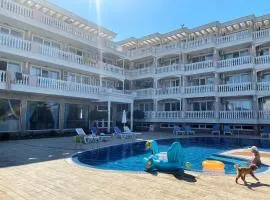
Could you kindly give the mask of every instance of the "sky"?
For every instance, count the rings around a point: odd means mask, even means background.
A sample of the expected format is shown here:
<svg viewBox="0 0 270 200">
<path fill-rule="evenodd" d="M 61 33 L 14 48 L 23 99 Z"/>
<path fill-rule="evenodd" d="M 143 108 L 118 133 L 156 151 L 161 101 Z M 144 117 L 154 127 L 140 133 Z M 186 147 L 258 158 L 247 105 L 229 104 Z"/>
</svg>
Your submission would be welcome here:
<svg viewBox="0 0 270 200">
<path fill-rule="evenodd" d="M 266 14 L 270 14 L 270 7 L 269 0 L 49 0 L 49 1 L 78 15 L 88 20 L 96 23 L 118 34 L 116 35 L 115 41 L 126 39 L 130 37 L 134 37 L 139 38 L 156 32 L 165 33 L 180 28 L 183 23 L 188 28 L 192 28 L 216 21 L 224 22 L 238 18 L 254 14 L 258 16 Z"/>
</svg>

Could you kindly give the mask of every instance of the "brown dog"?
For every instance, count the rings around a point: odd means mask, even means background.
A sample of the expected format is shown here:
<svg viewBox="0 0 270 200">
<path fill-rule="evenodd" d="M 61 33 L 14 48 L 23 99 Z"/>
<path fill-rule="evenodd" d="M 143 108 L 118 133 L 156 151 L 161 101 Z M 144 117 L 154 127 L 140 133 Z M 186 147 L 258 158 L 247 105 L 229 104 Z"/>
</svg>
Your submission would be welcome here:
<svg viewBox="0 0 270 200">
<path fill-rule="evenodd" d="M 239 165 L 235 164 L 234 167 L 235 167 L 237 171 L 237 175 L 235 181 L 237 184 L 238 182 L 238 180 L 241 176 L 241 178 L 245 184 L 247 183 L 245 179 L 246 175 L 249 174 L 256 180 L 258 181 L 260 180 L 256 177 L 255 176 L 253 173 L 253 171 L 257 169 L 257 166 L 255 165 L 251 165 L 248 167 L 239 167 Z"/>
</svg>

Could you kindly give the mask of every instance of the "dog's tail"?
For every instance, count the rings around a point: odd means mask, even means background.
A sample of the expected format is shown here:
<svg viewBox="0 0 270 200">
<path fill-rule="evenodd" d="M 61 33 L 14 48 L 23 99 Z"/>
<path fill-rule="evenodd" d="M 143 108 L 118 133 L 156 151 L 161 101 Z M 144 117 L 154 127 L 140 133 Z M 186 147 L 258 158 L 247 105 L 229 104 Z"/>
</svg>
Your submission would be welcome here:
<svg viewBox="0 0 270 200">
<path fill-rule="evenodd" d="M 239 167 L 239 164 L 235 164 L 234 167 L 236 169 L 240 168 Z"/>
</svg>

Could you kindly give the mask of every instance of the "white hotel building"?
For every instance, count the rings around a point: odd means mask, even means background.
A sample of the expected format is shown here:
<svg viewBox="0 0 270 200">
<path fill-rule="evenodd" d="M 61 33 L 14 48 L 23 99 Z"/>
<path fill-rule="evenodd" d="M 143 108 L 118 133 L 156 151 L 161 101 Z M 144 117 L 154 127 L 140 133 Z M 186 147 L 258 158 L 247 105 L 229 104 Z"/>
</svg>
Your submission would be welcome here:
<svg viewBox="0 0 270 200">
<path fill-rule="evenodd" d="M 200 131 L 212 129 L 213 124 L 230 124 L 232 129 L 248 132 L 255 134 L 264 126 L 270 123 L 270 15 L 256 17 L 252 15 L 230 21 L 225 23 L 215 22 L 191 29 L 183 28 L 163 34 L 156 33 L 140 38 L 131 38 L 118 42 L 112 42 L 116 34 L 105 28 L 101 27 L 57 6 L 42 0 L 0 0 L 0 134 L 20 135 L 37 134 L 41 132 L 53 131 L 62 132 L 72 130 L 77 127 L 90 128 L 93 124 L 93 117 L 89 111 L 96 109 L 106 111 L 106 117 L 98 125 L 109 130 L 117 121 L 121 121 L 121 113 L 123 109 L 144 111 L 146 118 L 136 121 L 136 128 L 148 128 L 149 124 L 154 124 L 156 130 L 169 130 L 175 124 L 190 124 L 194 130 Z M 135 123 L 131 117 L 130 126 L 135 128 Z"/>
</svg>

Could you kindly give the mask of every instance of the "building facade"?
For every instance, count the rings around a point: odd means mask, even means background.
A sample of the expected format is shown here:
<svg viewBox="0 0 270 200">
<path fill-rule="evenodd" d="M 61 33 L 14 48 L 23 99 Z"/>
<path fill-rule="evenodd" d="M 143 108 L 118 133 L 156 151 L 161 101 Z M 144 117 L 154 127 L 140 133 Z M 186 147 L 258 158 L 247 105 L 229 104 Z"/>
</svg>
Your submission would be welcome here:
<svg viewBox="0 0 270 200">
<path fill-rule="evenodd" d="M 258 132 L 260 128 L 270 123 L 270 15 L 256 17 L 252 15 L 230 21 L 225 23 L 215 22 L 191 29 L 183 28 L 163 34 L 156 33 L 140 38 L 131 38 L 117 42 L 112 41 L 116 34 L 105 28 L 101 27 L 65 10 L 43 0 L 0 0 L 0 133 L 7 133 L 20 135 L 35 134 L 39 132 L 54 131 L 64 132 L 80 127 L 88 129 L 95 123 L 108 131 L 121 120 L 122 109 L 129 110 L 130 116 L 129 123 L 131 127 L 148 129 L 149 125 L 155 125 L 155 129 L 171 129 L 174 124 L 191 124 L 194 129 L 205 130 L 211 129 L 214 124 L 230 124 L 234 130 L 243 131 Z M 136 119 L 136 125 L 133 121 L 133 110 L 142 110 L 145 115 L 144 119 Z"/>
</svg>

